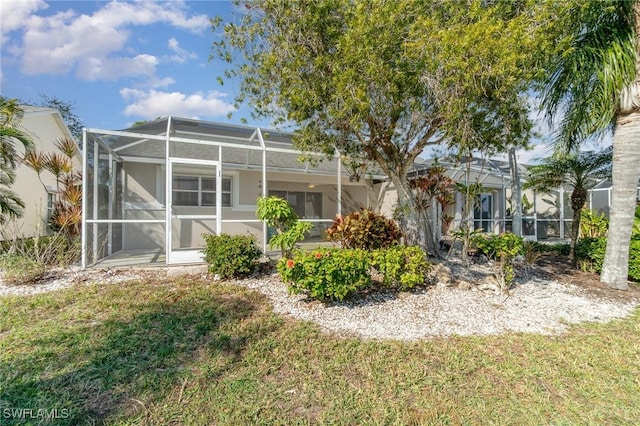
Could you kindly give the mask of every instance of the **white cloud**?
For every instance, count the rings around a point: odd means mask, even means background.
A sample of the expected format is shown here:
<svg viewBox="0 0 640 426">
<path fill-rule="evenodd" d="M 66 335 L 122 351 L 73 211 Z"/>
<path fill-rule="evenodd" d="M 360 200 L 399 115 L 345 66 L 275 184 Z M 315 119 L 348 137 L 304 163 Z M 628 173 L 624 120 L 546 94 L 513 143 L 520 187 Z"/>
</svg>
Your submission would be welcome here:
<svg viewBox="0 0 640 426">
<path fill-rule="evenodd" d="M 234 110 L 234 106 L 225 101 L 226 94 L 215 91 L 211 91 L 205 94 L 199 92 L 189 95 L 178 92 L 168 92 L 152 90 L 144 91 L 138 89 L 124 88 L 120 92 L 123 99 L 129 103 L 124 111 L 125 115 L 150 119 L 160 116 L 178 116 L 188 118 L 209 117 L 223 116 Z"/>
<path fill-rule="evenodd" d="M 191 59 L 197 59 L 198 55 L 196 53 L 187 51 L 179 46 L 179 42 L 175 38 L 171 38 L 168 42 L 168 48 L 174 52 L 175 54 L 170 57 L 171 61 L 179 63 L 184 63 Z"/>
<path fill-rule="evenodd" d="M 153 75 L 158 61 L 154 56 L 144 54 L 129 58 L 90 58 L 78 64 L 78 74 L 91 81 L 98 80 L 117 80 L 122 77 L 126 76 L 147 75 Z"/>
<path fill-rule="evenodd" d="M 31 8 L 23 7 L 21 23 L 11 21 L 12 28 L 16 29 L 21 25 L 25 32 L 21 47 L 22 69 L 25 74 L 60 74 L 75 70 L 79 77 L 87 80 L 106 79 L 110 80 L 133 75 L 153 76 L 158 61 L 151 55 L 132 51 L 128 45 L 131 27 L 161 23 L 199 34 L 209 27 L 209 19 L 204 15 L 188 16 L 185 12 L 183 2 L 154 2 L 144 1 L 128 3 L 112 1 L 91 15 L 79 15 L 71 10 L 44 17 L 32 14 L 40 3 L 36 3 Z M 176 53 L 175 58 L 185 61 L 193 57 L 193 53 L 180 48 L 177 41 L 169 46 Z"/>
<path fill-rule="evenodd" d="M 3 35 L 7 34 L 22 27 L 26 19 L 33 13 L 41 9 L 45 9 L 49 6 L 44 1 L 40 0 L 0 0 L 0 30 Z"/>
</svg>

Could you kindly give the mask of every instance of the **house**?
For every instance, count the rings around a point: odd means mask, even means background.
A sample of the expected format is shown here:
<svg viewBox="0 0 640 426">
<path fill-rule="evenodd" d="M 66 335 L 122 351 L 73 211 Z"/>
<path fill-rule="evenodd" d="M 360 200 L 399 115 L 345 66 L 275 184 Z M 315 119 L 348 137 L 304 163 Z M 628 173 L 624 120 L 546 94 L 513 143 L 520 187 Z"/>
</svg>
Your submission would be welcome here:
<svg viewBox="0 0 640 426">
<path fill-rule="evenodd" d="M 82 265 L 149 262 L 180 263 L 198 262 L 202 260 L 203 233 L 252 234 L 265 251 L 272 231 L 255 216 L 257 197 L 275 194 L 288 200 L 302 220 L 313 222 L 315 227 L 305 241 L 316 243 L 325 240 L 324 232 L 336 216 L 368 207 L 392 217 L 397 201 L 392 183 L 375 167 L 369 164 L 365 170 L 356 170 L 337 152 L 325 161 L 299 162 L 301 153 L 293 148 L 291 133 L 167 116 L 121 131 L 86 129 L 83 142 L 83 208 Z M 465 212 L 464 194 L 456 193 L 454 202 L 441 213 L 452 219 L 449 230 L 455 230 L 465 220 L 471 220 L 475 229 L 496 233 L 511 230 L 511 180 L 508 164 L 500 161 L 474 158 L 462 163 L 445 158 L 437 160 L 455 182 L 480 182 L 485 190 L 477 198 L 472 211 Z M 561 187 L 552 194 L 538 194 L 523 190 L 525 205 L 523 229 L 527 239 L 563 238 L 571 218 L 567 190 Z M 434 160 L 418 160 L 414 164 L 411 176 L 419 176 L 433 165 Z M 431 228 L 442 234 L 441 223 Z M 324 158 L 322 154 L 306 154 L 317 159 Z M 520 165 L 520 172 L 524 179 L 526 169 Z"/>
<path fill-rule="evenodd" d="M 589 195 L 587 207 L 591 210 L 603 215 L 608 218 L 609 217 L 612 193 L 612 182 L 609 178 L 601 181 L 590 190 L 589 191 Z M 636 196 L 636 204 L 640 206 L 640 181 L 638 184 Z"/>
<path fill-rule="evenodd" d="M 49 233 L 48 221 L 56 200 L 58 188 L 55 176 L 45 171 L 39 176 L 33 169 L 22 163 L 16 168 L 16 178 L 11 190 L 17 194 L 25 204 L 24 212 L 22 217 L 10 221 L 3 229 L 2 239 L 22 238 L 46 235 Z M 58 151 L 55 145 L 56 141 L 67 138 L 74 139 L 57 109 L 20 105 L 24 112 L 20 127 L 33 141 L 36 150 L 46 153 L 54 153 Z M 81 157 L 79 153 L 72 161 L 76 170 L 81 170 Z"/>
<path fill-rule="evenodd" d="M 173 117 L 165 117 L 122 131 L 86 129 L 84 134 L 82 265 L 86 266 L 109 260 L 128 263 L 162 261 L 168 264 L 198 262 L 202 260 L 203 233 L 253 234 L 266 252 L 270 230 L 256 218 L 256 199 L 265 195 L 278 195 L 288 200 L 301 219 L 315 223 L 314 229 L 306 241 L 320 241 L 336 215 L 375 205 L 385 176 L 370 174 L 364 179 L 350 179 L 349 171 L 342 164 L 339 153 L 316 164 L 297 160 L 302 153 L 292 148 L 292 133 L 262 130 L 258 128 Z"/>
</svg>

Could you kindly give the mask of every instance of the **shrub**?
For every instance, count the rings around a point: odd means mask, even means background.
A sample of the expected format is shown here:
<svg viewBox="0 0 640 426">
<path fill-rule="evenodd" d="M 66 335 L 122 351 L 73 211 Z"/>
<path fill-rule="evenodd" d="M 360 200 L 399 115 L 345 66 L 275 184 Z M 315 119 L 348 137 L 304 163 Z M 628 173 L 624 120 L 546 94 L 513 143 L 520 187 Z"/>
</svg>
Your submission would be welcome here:
<svg viewBox="0 0 640 426">
<path fill-rule="evenodd" d="M 578 267 L 583 270 L 587 271 L 600 273 L 602 268 L 606 247 L 606 238 L 602 237 L 597 238 L 593 237 L 586 237 L 588 238 L 583 238 L 578 241 L 575 248 L 575 254 L 577 261 Z"/>
<path fill-rule="evenodd" d="M 394 221 L 374 212 L 370 209 L 361 209 L 360 211 L 351 213 L 344 217 L 337 217 L 332 225 L 327 231 L 328 240 L 340 242 L 343 248 L 370 250 L 387 247 L 398 244 L 402 236 L 402 232 Z"/>
<path fill-rule="evenodd" d="M 224 278 L 236 277 L 250 274 L 255 268 L 257 259 L 263 254 L 256 244 L 255 237 L 251 235 L 236 235 L 232 236 L 227 234 L 214 235 L 210 234 L 203 234 L 206 246 L 202 251 L 210 273 L 216 274 Z"/>
<path fill-rule="evenodd" d="M 0 274 L 3 280 L 7 284 L 27 284 L 38 280 L 43 277 L 46 272 L 46 265 L 36 259 L 17 253 L 6 253 L 0 255 Z"/>
<path fill-rule="evenodd" d="M 298 221 L 291 226 L 287 231 L 275 235 L 270 239 L 269 243 L 272 248 L 279 248 L 281 251 L 282 258 L 291 258 L 292 251 L 297 243 L 304 240 L 305 234 L 311 230 L 314 225 L 309 222 L 302 222 Z"/>
<path fill-rule="evenodd" d="M 513 264 L 514 258 L 518 255 L 522 255 L 524 251 L 524 243 L 522 238 L 512 233 L 501 233 L 503 234 L 489 236 L 479 235 L 475 238 L 475 243 L 481 252 L 497 262 L 497 269 L 496 274 L 500 288 L 504 290 L 508 289 L 515 277 L 515 273 Z"/>
<path fill-rule="evenodd" d="M 609 223 L 604 214 L 600 214 L 588 209 L 582 210 L 580 222 L 580 238 L 595 238 L 606 237 Z"/>
<path fill-rule="evenodd" d="M 277 196 L 258 197 L 256 215 L 260 220 L 264 220 L 267 224 L 275 229 L 277 234 L 270 239 L 269 243 L 272 248 L 280 248 L 282 258 L 291 258 L 292 252 L 294 247 L 297 242 L 304 240 L 304 235 L 313 228 L 313 224 L 309 222 L 299 222 L 297 215 L 289 203 L 285 200 Z"/>
<path fill-rule="evenodd" d="M 383 275 L 383 284 L 397 286 L 404 289 L 411 288 L 424 283 L 425 279 L 425 275 L 429 269 L 429 264 L 426 259 L 424 251 L 418 247 L 397 246 L 375 250 L 372 254 L 372 265 L 379 273 Z"/>
<path fill-rule="evenodd" d="M 319 248 L 313 251 L 297 253 L 293 259 L 280 259 L 277 268 L 283 281 L 289 284 L 289 292 L 295 294 L 306 291 L 310 297 L 321 300 L 335 299 L 342 300 L 350 294 L 369 285 L 371 281 L 369 273 L 370 269 L 370 256 L 366 251 L 355 249 L 341 249 Z"/>
<path fill-rule="evenodd" d="M 580 269 L 592 272 L 601 273 L 603 265 L 607 241 L 605 237 L 599 238 L 584 238 L 577 243 L 575 251 Z M 628 278 L 636 282 L 640 280 L 640 236 L 633 236 L 630 242 L 630 246 L 628 272 Z"/>
</svg>

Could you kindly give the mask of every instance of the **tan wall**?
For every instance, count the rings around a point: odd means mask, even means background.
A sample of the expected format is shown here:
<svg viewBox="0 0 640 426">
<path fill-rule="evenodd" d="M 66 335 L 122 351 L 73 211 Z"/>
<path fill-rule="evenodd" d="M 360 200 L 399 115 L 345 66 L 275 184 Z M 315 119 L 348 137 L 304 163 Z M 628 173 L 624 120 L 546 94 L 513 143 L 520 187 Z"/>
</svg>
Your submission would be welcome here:
<svg viewBox="0 0 640 426">
<path fill-rule="evenodd" d="M 126 163 L 125 168 L 125 219 L 164 219 L 164 168 L 160 165 L 140 163 Z M 233 207 L 222 207 L 222 220 L 247 221 L 243 223 L 225 221 L 222 225 L 222 231 L 230 234 L 243 234 L 248 233 L 256 235 L 258 242 L 262 245 L 262 224 L 258 222 L 247 222 L 257 220 L 255 212 L 257 198 L 262 194 L 262 175 L 261 171 L 245 170 L 223 170 L 223 174 L 232 178 L 233 192 L 232 199 Z M 322 219 L 333 219 L 337 212 L 337 185 L 334 176 L 320 176 L 283 173 L 267 173 L 267 190 L 318 192 L 323 193 L 322 210 Z M 203 245 L 202 233 L 215 233 L 215 220 L 173 219 L 172 224 L 172 247 L 176 248 L 199 247 Z M 164 246 L 164 227 L 154 224 L 127 224 L 124 228 L 123 249 L 160 248 Z M 365 182 L 355 184 L 343 179 L 343 212 L 349 212 L 366 206 L 375 204 L 377 193 L 368 189 Z M 182 215 L 215 214 L 215 209 L 204 207 L 174 207 L 174 213 Z M 323 228 L 331 224 L 318 225 L 317 235 L 321 234 Z M 315 186 L 309 189 L 310 184 Z"/>
<path fill-rule="evenodd" d="M 16 171 L 16 180 L 11 188 L 22 200 L 25 204 L 24 213 L 22 217 L 7 224 L 4 230 L 9 238 L 14 236 L 25 237 L 31 237 L 38 234 L 43 235 L 49 233 L 46 221 L 47 209 L 47 191 L 43 184 L 56 188 L 56 179 L 49 171 L 43 171 L 39 181 L 37 173 L 27 166 L 20 164 Z M 55 140 L 71 136 L 58 115 L 49 111 L 25 113 L 21 125 L 33 141 L 36 149 L 45 153 L 52 153 L 59 152 L 54 144 Z M 81 158 L 76 157 L 72 160 L 76 171 L 81 171 Z M 17 143 L 16 145 L 22 157 L 23 152 L 21 144 Z"/>
</svg>

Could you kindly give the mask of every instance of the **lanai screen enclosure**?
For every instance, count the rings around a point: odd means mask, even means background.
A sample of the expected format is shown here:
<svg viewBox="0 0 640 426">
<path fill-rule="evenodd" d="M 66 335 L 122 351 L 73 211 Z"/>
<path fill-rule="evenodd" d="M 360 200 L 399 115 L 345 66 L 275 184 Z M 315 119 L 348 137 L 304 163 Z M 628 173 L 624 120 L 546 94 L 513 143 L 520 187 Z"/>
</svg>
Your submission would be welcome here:
<svg viewBox="0 0 640 426">
<path fill-rule="evenodd" d="M 291 134 L 276 132 L 265 133 L 259 128 L 222 124 L 172 117 L 152 121 L 125 131 L 86 129 L 83 139 L 83 204 L 82 267 L 93 265 L 112 255 L 155 257 L 156 261 L 164 259 L 167 264 L 201 262 L 202 233 L 254 234 L 265 252 L 270 231 L 255 216 L 256 200 L 259 196 L 278 195 L 288 200 L 302 219 L 314 222 L 315 228 L 307 238 L 321 240 L 325 229 L 336 215 L 374 204 L 374 187 L 382 183 L 382 177 L 370 175 L 359 181 L 350 180 L 340 161 L 338 153 L 314 166 L 298 161 L 300 153 L 292 148 Z"/>
</svg>

